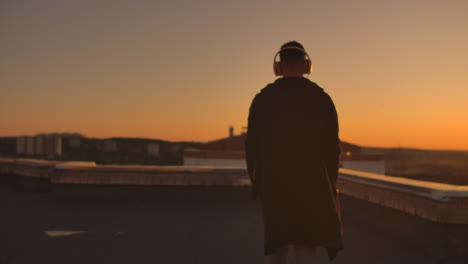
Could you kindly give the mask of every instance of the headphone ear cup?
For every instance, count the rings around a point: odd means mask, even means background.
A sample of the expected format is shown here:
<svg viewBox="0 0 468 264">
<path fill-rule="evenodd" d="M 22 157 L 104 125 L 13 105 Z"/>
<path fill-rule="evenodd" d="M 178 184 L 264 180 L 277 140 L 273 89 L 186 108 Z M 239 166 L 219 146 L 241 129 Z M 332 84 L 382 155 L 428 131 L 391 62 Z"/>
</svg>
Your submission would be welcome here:
<svg viewBox="0 0 468 264">
<path fill-rule="evenodd" d="M 308 59 L 306 59 L 304 64 L 305 66 L 304 73 L 306 74 L 310 74 L 311 72 L 311 67 L 312 65 L 310 60 Z"/>
<path fill-rule="evenodd" d="M 280 62 L 276 61 L 275 61 L 273 66 L 275 75 L 277 76 L 281 76 L 282 74 Z"/>
</svg>

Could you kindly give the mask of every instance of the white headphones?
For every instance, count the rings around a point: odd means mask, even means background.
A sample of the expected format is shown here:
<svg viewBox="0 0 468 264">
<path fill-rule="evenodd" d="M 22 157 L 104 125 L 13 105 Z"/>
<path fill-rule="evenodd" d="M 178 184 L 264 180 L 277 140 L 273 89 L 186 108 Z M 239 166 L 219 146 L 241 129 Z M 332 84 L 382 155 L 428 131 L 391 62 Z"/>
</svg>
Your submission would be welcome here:
<svg viewBox="0 0 468 264">
<path fill-rule="evenodd" d="M 309 56 L 305 50 L 301 48 L 292 46 L 288 46 L 290 47 L 286 47 L 279 50 L 274 57 L 273 67 L 275 75 L 278 76 L 284 75 L 282 73 L 281 65 L 281 61 L 277 61 L 277 58 L 280 53 L 285 50 L 290 50 L 295 49 L 293 50 L 298 50 L 304 53 L 307 58 L 304 61 L 304 70 L 303 74 L 310 74 L 312 70 L 312 64 L 311 60 Z"/>
</svg>

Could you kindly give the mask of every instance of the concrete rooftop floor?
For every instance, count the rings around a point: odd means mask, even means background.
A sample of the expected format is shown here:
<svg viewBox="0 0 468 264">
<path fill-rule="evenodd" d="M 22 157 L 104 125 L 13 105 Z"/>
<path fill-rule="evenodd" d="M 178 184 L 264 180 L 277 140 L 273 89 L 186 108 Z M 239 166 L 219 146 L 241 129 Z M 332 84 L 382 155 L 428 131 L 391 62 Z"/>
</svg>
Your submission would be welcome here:
<svg viewBox="0 0 468 264">
<path fill-rule="evenodd" d="M 119 199 L 113 200 L 64 198 L 53 193 L 22 192 L 0 187 L 0 263 L 200 263 L 269 263 L 269 258 L 263 255 L 263 232 L 261 210 L 258 202 L 245 199 L 226 199 L 218 196 L 222 189 L 207 196 L 198 191 L 194 192 L 191 197 L 175 199 L 171 191 L 162 191 L 156 199 L 146 200 L 135 200 Z M 348 197 L 341 197 L 345 237 L 345 248 L 333 263 L 385 263 L 414 264 L 468 263 L 468 225 L 444 225 L 433 223 L 393 210 Z M 85 231 L 77 234 L 56 237 L 50 236 L 60 234 L 48 231 Z M 194 199 L 198 193 L 204 199 Z"/>
</svg>

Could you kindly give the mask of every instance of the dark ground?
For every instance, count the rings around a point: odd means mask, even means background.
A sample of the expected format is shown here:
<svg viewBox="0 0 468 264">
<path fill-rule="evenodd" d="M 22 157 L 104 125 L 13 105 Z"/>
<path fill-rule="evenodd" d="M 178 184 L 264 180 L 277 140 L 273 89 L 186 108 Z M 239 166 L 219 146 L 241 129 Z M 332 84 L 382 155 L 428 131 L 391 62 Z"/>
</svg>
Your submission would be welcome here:
<svg viewBox="0 0 468 264">
<path fill-rule="evenodd" d="M 263 256 L 263 236 L 261 212 L 258 203 L 244 199 L 217 199 L 216 194 L 196 200 L 176 199 L 168 192 L 151 201 L 133 201 L 129 202 L 96 200 L 64 199 L 53 193 L 21 192 L 2 187 L 0 191 L 0 263 L 204 263 L 269 263 L 269 259 Z M 468 263 L 468 225 L 462 226 L 440 225 L 362 201 L 342 196 L 342 203 L 345 237 L 345 248 L 333 263 L 435 263 Z M 87 233 L 63 237 L 51 238 L 44 233 L 49 230 L 81 230 Z"/>
</svg>

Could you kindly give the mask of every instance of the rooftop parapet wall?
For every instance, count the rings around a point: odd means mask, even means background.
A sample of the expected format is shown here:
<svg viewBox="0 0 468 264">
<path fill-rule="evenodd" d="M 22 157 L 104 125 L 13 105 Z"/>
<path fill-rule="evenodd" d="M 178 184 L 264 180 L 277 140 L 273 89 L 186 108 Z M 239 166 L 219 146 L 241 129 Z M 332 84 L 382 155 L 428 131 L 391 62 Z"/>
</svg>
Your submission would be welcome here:
<svg viewBox="0 0 468 264">
<path fill-rule="evenodd" d="M 19 159 L 20 160 L 0 160 L 0 174 L 13 174 L 20 177 L 45 179 L 52 185 L 76 185 L 84 188 L 88 185 L 100 186 L 220 186 L 247 187 L 251 185 L 246 170 L 241 168 L 192 167 L 178 166 L 140 166 L 118 165 L 97 165 L 92 162 L 67 162 Z M 362 172 L 344 169 L 340 169 L 340 176 L 338 182 L 338 187 L 343 195 L 350 196 L 415 215 L 425 219 L 441 223 L 462 224 L 468 224 L 468 186 L 461 186 L 422 181 Z"/>
<path fill-rule="evenodd" d="M 468 186 L 456 185 L 425 181 L 404 178 L 371 173 L 345 169 L 340 169 L 340 180 L 350 181 L 367 185 L 406 193 L 434 200 L 443 202 L 461 198 L 464 199 L 468 199 Z"/>
<path fill-rule="evenodd" d="M 238 168 L 191 167 L 177 166 L 137 166 L 115 165 L 83 166 L 65 165 L 56 166 L 55 175 L 51 179 L 51 184 L 76 184 L 119 185 L 172 186 L 250 186 L 250 182 L 246 174 L 244 169 Z"/>
<path fill-rule="evenodd" d="M 62 161 L 47 160 L 29 159 L 17 159 L 14 166 L 13 170 L 13 174 L 26 177 L 50 179 L 52 175 L 55 165 L 62 163 Z"/>
<path fill-rule="evenodd" d="M 381 175 L 377 174 L 340 169 L 339 188 L 343 194 L 408 213 L 434 222 L 454 224 L 468 224 L 468 186 L 461 186 L 431 182 Z"/>
<path fill-rule="evenodd" d="M 13 184 L 18 190 L 37 191 L 48 191 L 50 186 L 50 180 L 55 176 L 55 166 L 61 164 L 95 165 L 95 162 L 66 162 L 55 160 L 24 159 L 23 159 L 0 159 L 0 182 L 6 184 Z"/>
<path fill-rule="evenodd" d="M 2 175 L 11 174 L 15 165 L 15 159 L 0 159 L 0 175 Z"/>
</svg>

